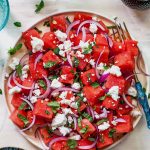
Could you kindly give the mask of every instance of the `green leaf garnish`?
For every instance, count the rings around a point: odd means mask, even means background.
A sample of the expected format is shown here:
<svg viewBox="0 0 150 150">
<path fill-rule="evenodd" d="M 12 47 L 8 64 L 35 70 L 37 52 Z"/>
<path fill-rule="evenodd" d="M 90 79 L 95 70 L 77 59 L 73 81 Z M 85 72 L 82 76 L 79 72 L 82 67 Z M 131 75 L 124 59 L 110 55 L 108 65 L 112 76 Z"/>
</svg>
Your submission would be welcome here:
<svg viewBox="0 0 150 150">
<path fill-rule="evenodd" d="M 104 122 L 108 121 L 108 119 L 106 118 L 104 118 L 100 120 L 95 124 L 98 125 L 99 125 L 103 123 Z"/>
<path fill-rule="evenodd" d="M 17 116 L 22 122 L 23 120 L 23 122 L 25 126 L 28 125 L 29 121 L 28 122 L 27 118 L 20 114 L 17 115 Z"/>
<path fill-rule="evenodd" d="M 60 50 L 58 46 L 57 48 L 54 49 L 54 53 L 58 55 Z"/>
<path fill-rule="evenodd" d="M 50 26 L 50 22 L 48 20 L 44 22 L 43 26 L 51 27 Z"/>
<path fill-rule="evenodd" d="M 72 139 L 68 139 L 67 141 L 67 145 L 68 145 L 70 149 L 72 149 L 76 148 L 78 144 L 77 145 L 77 141 Z"/>
<path fill-rule="evenodd" d="M 23 110 L 24 108 L 27 104 L 26 102 L 22 102 L 18 109 L 19 110 Z"/>
<path fill-rule="evenodd" d="M 41 11 L 44 7 L 44 2 L 45 1 L 41 0 L 40 3 L 35 5 L 36 7 L 35 13 L 36 12 L 37 13 Z"/>
<path fill-rule="evenodd" d="M 78 58 L 74 57 L 74 67 L 76 67 L 77 68 L 80 62 Z"/>
<path fill-rule="evenodd" d="M 88 126 L 86 124 L 86 127 L 82 128 L 79 132 L 83 134 L 85 134 L 88 130 Z"/>
<path fill-rule="evenodd" d="M 22 68 L 23 68 L 21 64 L 18 64 L 16 67 L 16 71 L 18 76 L 21 77 L 22 75 Z"/>
<path fill-rule="evenodd" d="M 51 113 L 47 110 L 45 110 L 45 113 L 48 115 Z"/>
<path fill-rule="evenodd" d="M 82 51 L 83 54 L 88 54 L 92 52 L 92 44 L 89 44 L 88 48 L 85 48 L 83 53 Z"/>
<path fill-rule="evenodd" d="M 124 100 L 120 100 L 120 104 L 125 104 L 125 101 Z"/>
<path fill-rule="evenodd" d="M 99 87 L 99 83 L 95 82 L 90 85 L 95 88 Z"/>
<path fill-rule="evenodd" d="M 116 26 L 105 26 L 109 29 L 117 28 L 116 27 Z"/>
<path fill-rule="evenodd" d="M 60 108 L 60 104 L 58 102 L 54 101 L 50 102 L 49 101 L 47 105 L 53 108 Z"/>
<path fill-rule="evenodd" d="M 8 51 L 9 54 L 12 55 L 16 53 L 16 52 L 22 48 L 22 44 L 20 42 L 19 44 L 14 47 L 15 48 L 10 48 Z"/>
<path fill-rule="evenodd" d="M 104 99 L 108 96 L 106 95 L 103 96 L 98 99 L 101 101 L 106 100 Z"/>
<path fill-rule="evenodd" d="M 0 95 L 2 95 L 2 89 L 0 89 Z"/>
<path fill-rule="evenodd" d="M 49 76 L 48 79 L 51 80 L 57 79 L 59 77 L 56 75 L 52 75 L 54 76 Z"/>
<path fill-rule="evenodd" d="M 36 27 L 33 28 L 39 33 L 42 33 L 42 31 Z"/>
<path fill-rule="evenodd" d="M 21 27 L 21 22 L 14 22 L 14 25 L 17 27 Z"/>
<path fill-rule="evenodd" d="M 117 131 L 115 129 L 111 129 L 109 132 L 109 137 L 112 138 L 114 133 Z"/>
<path fill-rule="evenodd" d="M 46 87 L 47 89 L 46 84 L 44 80 L 39 80 L 38 82 L 40 87 L 43 87 L 41 88 L 46 89 Z"/>
<path fill-rule="evenodd" d="M 49 68 L 53 67 L 56 63 L 57 62 L 50 61 L 44 64 L 44 68 Z"/>
<path fill-rule="evenodd" d="M 81 129 L 81 123 L 82 119 L 81 115 L 78 119 L 78 125 Z"/>
<path fill-rule="evenodd" d="M 88 138 L 89 141 L 95 141 L 95 138 L 90 138 L 92 137 Z"/>
<path fill-rule="evenodd" d="M 109 68 L 109 67 L 105 65 L 103 66 L 104 70 L 108 70 Z"/>
<path fill-rule="evenodd" d="M 84 117 L 90 121 L 91 123 L 93 120 L 93 119 L 89 114 L 84 112 L 82 115 Z"/>
</svg>

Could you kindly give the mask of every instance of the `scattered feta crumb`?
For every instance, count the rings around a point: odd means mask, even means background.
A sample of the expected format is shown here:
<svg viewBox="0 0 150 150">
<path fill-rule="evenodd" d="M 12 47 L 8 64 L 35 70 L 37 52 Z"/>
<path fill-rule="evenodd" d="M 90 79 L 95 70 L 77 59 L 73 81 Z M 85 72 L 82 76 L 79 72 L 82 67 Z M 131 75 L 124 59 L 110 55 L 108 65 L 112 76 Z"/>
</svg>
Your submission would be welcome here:
<svg viewBox="0 0 150 150">
<path fill-rule="evenodd" d="M 87 42 L 83 42 L 81 39 L 79 45 L 82 49 L 84 49 L 88 48 L 89 44 L 87 40 Z"/>
<path fill-rule="evenodd" d="M 78 107 L 77 102 L 71 102 L 70 107 L 73 107 L 71 108 L 77 109 Z"/>
<path fill-rule="evenodd" d="M 118 94 L 119 94 L 119 87 L 117 86 L 113 86 L 109 89 L 108 94 L 111 95 L 112 98 L 117 101 L 120 97 Z"/>
<path fill-rule="evenodd" d="M 130 86 L 127 92 L 130 96 L 136 97 L 137 96 L 137 92 L 135 88 L 131 86 L 131 88 Z"/>
<path fill-rule="evenodd" d="M 83 102 L 87 102 L 87 98 L 84 97 L 83 100 Z"/>
<path fill-rule="evenodd" d="M 60 56 L 65 57 L 65 51 L 61 50 L 60 49 L 59 54 Z"/>
<path fill-rule="evenodd" d="M 52 121 L 51 125 L 54 129 L 55 128 L 65 125 L 67 123 L 67 119 L 65 115 L 66 114 L 63 114 L 57 113 L 53 120 Z"/>
<path fill-rule="evenodd" d="M 118 77 L 122 75 L 122 74 L 119 67 L 114 65 L 109 69 L 109 73 L 110 73 L 117 76 Z"/>
<path fill-rule="evenodd" d="M 37 97 L 36 96 L 32 96 L 30 99 L 31 103 L 33 103 L 37 102 Z"/>
<path fill-rule="evenodd" d="M 116 126 L 117 124 L 117 123 L 114 119 L 112 122 L 111 120 L 112 125 Z"/>
<path fill-rule="evenodd" d="M 56 88 L 60 88 L 64 85 L 60 82 L 59 83 L 59 78 L 52 80 L 51 84 L 51 88 L 56 89 Z"/>
<path fill-rule="evenodd" d="M 40 96 L 41 92 L 40 89 L 35 89 L 34 91 L 33 89 L 33 94 L 36 96 Z"/>
<path fill-rule="evenodd" d="M 62 108 L 62 111 L 65 115 L 70 114 L 74 114 L 70 108 Z"/>
<path fill-rule="evenodd" d="M 59 94 L 59 92 L 57 92 L 50 94 L 54 97 L 57 97 Z"/>
<path fill-rule="evenodd" d="M 142 115 L 139 109 L 136 108 L 131 111 L 131 115 L 134 117 L 141 116 Z"/>
<path fill-rule="evenodd" d="M 39 51 L 42 51 L 43 50 L 44 42 L 40 39 L 36 37 L 32 37 L 31 35 L 31 40 L 32 38 L 31 42 L 32 48 L 32 52 L 35 53 Z"/>
<path fill-rule="evenodd" d="M 89 28 L 90 32 L 94 34 L 95 33 L 96 33 L 98 29 L 96 24 L 92 23 L 91 23 Z"/>
<path fill-rule="evenodd" d="M 37 89 L 39 88 L 39 86 L 36 82 L 34 88 Z"/>
<path fill-rule="evenodd" d="M 64 80 L 66 80 L 67 75 L 61 75 L 61 78 Z"/>
<path fill-rule="evenodd" d="M 67 127 L 62 126 L 58 128 L 59 130 L 62 134 L 64 136 L 68 134 L 72 131 L 72 129 Z"/>
<path fill-rule="evenodd" d="M 67 36 L 67 34 L 59 30 L 58 29 L 55 33 L 55 34 L 59 41 L 64 42 L 66 40 Z"/>
<path fill-rule="evenodd" d="M 95 62 L 94 59 L 92 59 L 88 62 L 92 65 L 93 68 L 95 66 Z"/>
<path fill-rule="evenodd" d="M 68 122 L 70 125 L 73 121 L 73 118 L 70 116 L 68 116 Z"/>
<path fill-rule="evenodd" d="M 65 91 L 63 92 L 59 95 L 59 98 L 64 99 L 66 99 L 67 93 L 69 92 Z"/>
<path fill-rule="evenodd" d="M 65 45 L 62 44 L 58 45 L 58 47 L 61 51 L 62 50 L 64 49 L 64 46 Z"/>
<path fill-rule="evenodd" d="M 101 63 L 97 66 L 97 70 L 105 70 L 104 67 L 105 66 L 107 65 L 103 63 Z"/>
<path fill-rule="evenodd" d="M 16 86 L 10 89 L 9 90 L 9 94 L 14 95 L 12 94 L 17 93 L 21 92 L 22 89 L 20 87 Z"/>
<path fill-rule="evenodd" d="M 78 134 L 72 136 L 70 136 L 69 139 L 76 140 L 80 140 L 81 138 L 82 137 Z"/>
<path fill-rule="evenodd" d="M 25 65 L 22 69 L 22 78 L 23 80 L 27 78 L 28 76 L 29 65 Z"/>
<path fill-rule="evenodd" d="M 109 128 L 110 126 L 111 125 L 107 122 L 103 122 L 102 124 L 98 126 L 98 129 L 101 131 L 103 131 Z"/>
<path fill-rule="evenodd" d="M 76 52 L 77 57 L 82 58 L 84 58 L 86 56 L 79 51 Z"/>
<path fill-rule="evenodd" d="M 17 58 L 13 58 L 11 64 L 10 62 L 9 67 L 13 70 L 15 70 L 17 65 L 19 64 L 19 59 Z"/>
<path fill-rule="evenodd" d="M 72 42 L 69 40 L 65 41 L 64 42 L 64 48 L 66 52 L 71 50 Z"/>
<path fill-rule="evenodd" d="M 79 90 L 81 87 L 79 82 L 76 82 L 72 84 L 71 87 L 77 90 Z"/>
</svg>

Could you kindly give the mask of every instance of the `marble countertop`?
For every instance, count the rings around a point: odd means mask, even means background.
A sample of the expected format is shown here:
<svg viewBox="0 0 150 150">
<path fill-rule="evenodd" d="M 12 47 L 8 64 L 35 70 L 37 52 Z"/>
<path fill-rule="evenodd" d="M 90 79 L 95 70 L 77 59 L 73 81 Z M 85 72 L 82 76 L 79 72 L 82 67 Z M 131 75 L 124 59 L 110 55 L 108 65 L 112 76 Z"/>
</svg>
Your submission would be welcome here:
<svg viewBox="0 0 150 150">
<path fill-rule="evenodd" d="M 16 41 L 20 37 L 21 33 L 27 29 L 38 21 L 47 16 L 51 13 L 66 10 L 70 10 L 74 9 L 79 10 L 85 10 L 94 11 L 99 13 L 104 16 L 108 16 L 108 17 L 112 18 L 116 16 L 119 17 L 120 21 L 125 21 L 133 37 L 140 42 L 142 52 L 145 58 L 146 63 L 150 68 L 150 51 L 149 53 L 150 47 L 150 29 L 149 31 L 150 23 L 150 10 L 141 11 L 133 10 L 127 7 L 119 0 L 88 0 L 84 1 L 78 0 L 45 0 L 46 7 L 38 14 L 34 13 L 35 8 L 35 4 L 39 2 L 39 0 L 10 0 L 10 16 L 9 21 L 7 25 L 0 33 L 0 74 L 2 74 L 3 65 L 6 61 L 7 56 L 7 52 L 9 48 L 14 46 Z M 0 148 L 10 146 L 22 148 L 26 150 L 38 150 L 22 136 L 17 132 L 15 127 L 9 119 L 7 108 L 4 100 L 2 96 L 0 96 Z M 140 149 L 146 150 L 150 150 L 150 130 L 148 130 L 146 126 L 145 120 L 143 117 L 136 129 L 119 145 L 113 148 L 113 150 L 142 150 Z M 12 23 L 19 20 L 22 24 L 22 28 L 16 28 Z M 0 83 L 2 83 L 1 78 L 0 79 Z"/>
</svg>

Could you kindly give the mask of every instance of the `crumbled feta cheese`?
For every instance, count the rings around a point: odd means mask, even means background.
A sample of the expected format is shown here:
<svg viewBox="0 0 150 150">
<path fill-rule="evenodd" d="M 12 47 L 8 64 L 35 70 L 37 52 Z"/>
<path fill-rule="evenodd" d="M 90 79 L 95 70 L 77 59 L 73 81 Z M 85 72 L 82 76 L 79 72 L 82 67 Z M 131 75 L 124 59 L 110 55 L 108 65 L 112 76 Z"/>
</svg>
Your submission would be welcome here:
<svg viewBox="0 0 150 150">
<path fill-rule="evenodd" d="M 66 52 L 71 50 L 72 42 L 69 40 L 65 41 L 64 42 L 64 48 Z"/>
<path fill-rule="evenodd" d="M 87 100 L 88 99 L 84 97 L 83 100 L 83 102 L 86 102 Z"/>
<path fill-rule="evenodd" d="M 58 47 L 61 51 L 62 50 L 64 49 L 64 46 L 65 45 L 62 44 L 58 45 Z"/>
<path fill-rule="evenodd" d="M 79 51 L 76 52 L 77 57 L 82 58 L 84 58 L 86 56 Z"/>
<path fill-rule="evenodd" d="M 95 62 L 94 59 L 92 59 L 88 62 L 92 65 L 93 68 L 95 66 Z"/>
<path fill-rule="evenodd" d="M 97 66 L 97 70 L 106 70 L 104 68 L 105 64 L 103 63 L 101 63 Z"/>
<path fill-rule="evenodd" d="M 79 90 L 81 87 L 79 82 L 74 82 L 76 83 L 73 83 L 71 87 L 75 89 Z"/>
<path fill-rule="evenodd" d="M 97 16 L 93 16 L 92 19 L 92 20 L 97 21 L 99 21 L 99 18 Z"/>
<path fill-rule="evenodd" d="M 14 87 L 10 89 L 9 90 L 9 94 L 14 95 L 12 94 L 17 93 L 21 92 L 21 88 L 17 86 Z"/>
<path fill-rule="evenodd" d="M 59 94 L 59 92 L 57 92 L 50 94 L 54 97 L 57 97 Z"/>
<path fill-rule="evenodd" d="M 120 97 L 118 94 L 119 94 L 119 87 L 117 86 L 113 86 L 109 89 L 108 94 L 111 95 L 112 98 L 117 101 Z"/>
<path fill-rule="evenodd" d="M 130 96 L 136 97 L 137 96 L 137 92 L 135 88 L 131 86 L 131 88 L 130 86 L 127 92 Z"/>
<path fill-rule="evenodd" d="M 68 122 L 70 125 L 73 121 L 73 118 L 70 116 L 68 116 Z"/>
<path fill-rule="evenodd" d="M 61 78 L 64 80 L 66 80 L 67 75 L 61 75 Z"/>
<path fill-rule="evenodd" d="M 98 129 L 101 131 L 103 131 L 109 128 L 110 126 L 111 125 L 107 122 L 103 122 L 102 124 L 98 126 Z"/>
<path fill-rule="evenodd" d="M 66 99 L 63 99 L 59 102 L 62 104 L 70 105 L 71 103 L 71 101 Z"/>
<path fill-rule="evenodd" d="M 112 122 L 111 120 L 112 125 L 116 126 L 118 122 L 117 123 L 114 119 Z"/>
<path fill-rule="evenodd" d="M 41 92 L 40 89 L 35 89 L 34 91 L 33 89 L 33 94 L 36 96 L 40 96 Z"/>
<path fill-rule="evenodd" d="M 59 41 L 64 42 L 66 40 L 67 36 L 67 34 L 59 30 L 58 29 L 55 33 L 55 34 L 57 37 Z"/>
<path fill-rule="evenodd" d="M 87 42 L 84 42 L 80 40 L 79 46 L 83 49 L 84 49 L 88 48 L 89 44 L 87 40 Z"/>
<path fill-rule="evenodd" d="M 39 86 L 36 82 L 34 88 L 37 89 L 39 88 Z"/>
<path fill-rule="evenodd" d="M 36 37 L 32 37 L 31 35 L 31 40 L 32 38 L 31 42 L 32 48 L 32 52 L 35 53 L 39 51 L 42 51 L 43 50 L 44 42 L 40 39 Z"/>
<path fill-rule="evenodd" d="M 60 56 L 65 57 L 65 51 L 61 50 L 60 49 L 59 54 Z"/>
<path fill-rule="evenodd" d="M 141 110 L 135 109 L 134 108 L 131 112 L 131 115 L 134 117 L 141 116 L 142 115 L 140 111 Z"/>
<path fill-rule="evenodd" d="M 17 65 L 19 64 L 19 59 L 17 58 L 13 58 L 11 64 L 10 62 L 9 67 L 13 70 L 15 70 Z"/>
<path fill-rule="evenodd" d="M 65 115 L 66 114 L 63 114 L 57 113 L 53 120 L 52 121 L 51 125 L 54 129 L 55 128 L 65 125 L 67 123 L 67 119 Z"/>
<path fill-rule="evenodd" d="M 30 99 L 31 103 L 33 103 L 37 102 L 37 97 L 36 96 L 32 96 Z"/>
<path fill-rule="evenodd" d="M 53 80 L 52 80 L 51 84 L 51 88 L 56 89 L 56 88 L 60 88 L 64 85 L 62 83 L 58 81 L 60 79 L 58 78 Z"/>
<path fill-rule="evenodd" d="M 94 34 L 95 33 L 96 33 L 98 29 L 96 24 L 92 23 L 91 23 L 89 28 L 90 32 Z"/>
<path fill-rule="evenodd" d="M 66 127 L 62 126 L 58 128 L 62 135 L 64 136 L 71 132 L 72 130 L 73 129 Z"/>
<path fill-rule="evenodd" d="M 65 115 L 70 114 L 74 114 L 70 108 L 62 108 L 62 111 Z"/>
<path fill-rule="evenodd" d="M 71 108 L 77 109 L 78 107 L 77 102 L 71 102 L 70 107 L 73 107 Z"/>
<path fill-rule="evenodd" d="M 66 99 L 67 93 L 69 92 L 65 91 L 63 92 L 59 95 L 59 98 L 64 99 Z"/>
<path fill-rule="evenodd" d="M 78 134 L 74 135 L 70 137 L 69 138 L 69 139 L 76 140 L 80 140 L 81 138 L 82 137 Z"/>
<path fill-rule="evenodd" d="M 25 65 L 22 69 L 22 78 L 23 80 L 27 78 L 28 76 L 29 65 Z"/>
<path fill-rule="evenodd" d="M 119 67 L 114 65 L 109 69 L 109 73 L 110 73 L 117 76 L 118 77 L 122 75 L 122 74 Z"/>
</svg>

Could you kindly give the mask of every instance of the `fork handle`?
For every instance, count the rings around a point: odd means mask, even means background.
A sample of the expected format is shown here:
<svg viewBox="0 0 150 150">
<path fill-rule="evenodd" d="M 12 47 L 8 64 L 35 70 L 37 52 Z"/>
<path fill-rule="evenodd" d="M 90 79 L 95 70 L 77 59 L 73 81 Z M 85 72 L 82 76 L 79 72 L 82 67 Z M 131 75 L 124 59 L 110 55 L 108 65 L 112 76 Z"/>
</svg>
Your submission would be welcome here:
<svg viewBox="0 0 150 150">
<path fill-rule="evenodd" d="M 136 82 L 135 86 L 137 91 L 138 96 L 138 100 L 142 107 L 144 111 L 147 123 L 148 128 L 150 129 L 150 107 L 149 107 L 147 95 L 145 93 L 140 82 Z"/>
</svg>

